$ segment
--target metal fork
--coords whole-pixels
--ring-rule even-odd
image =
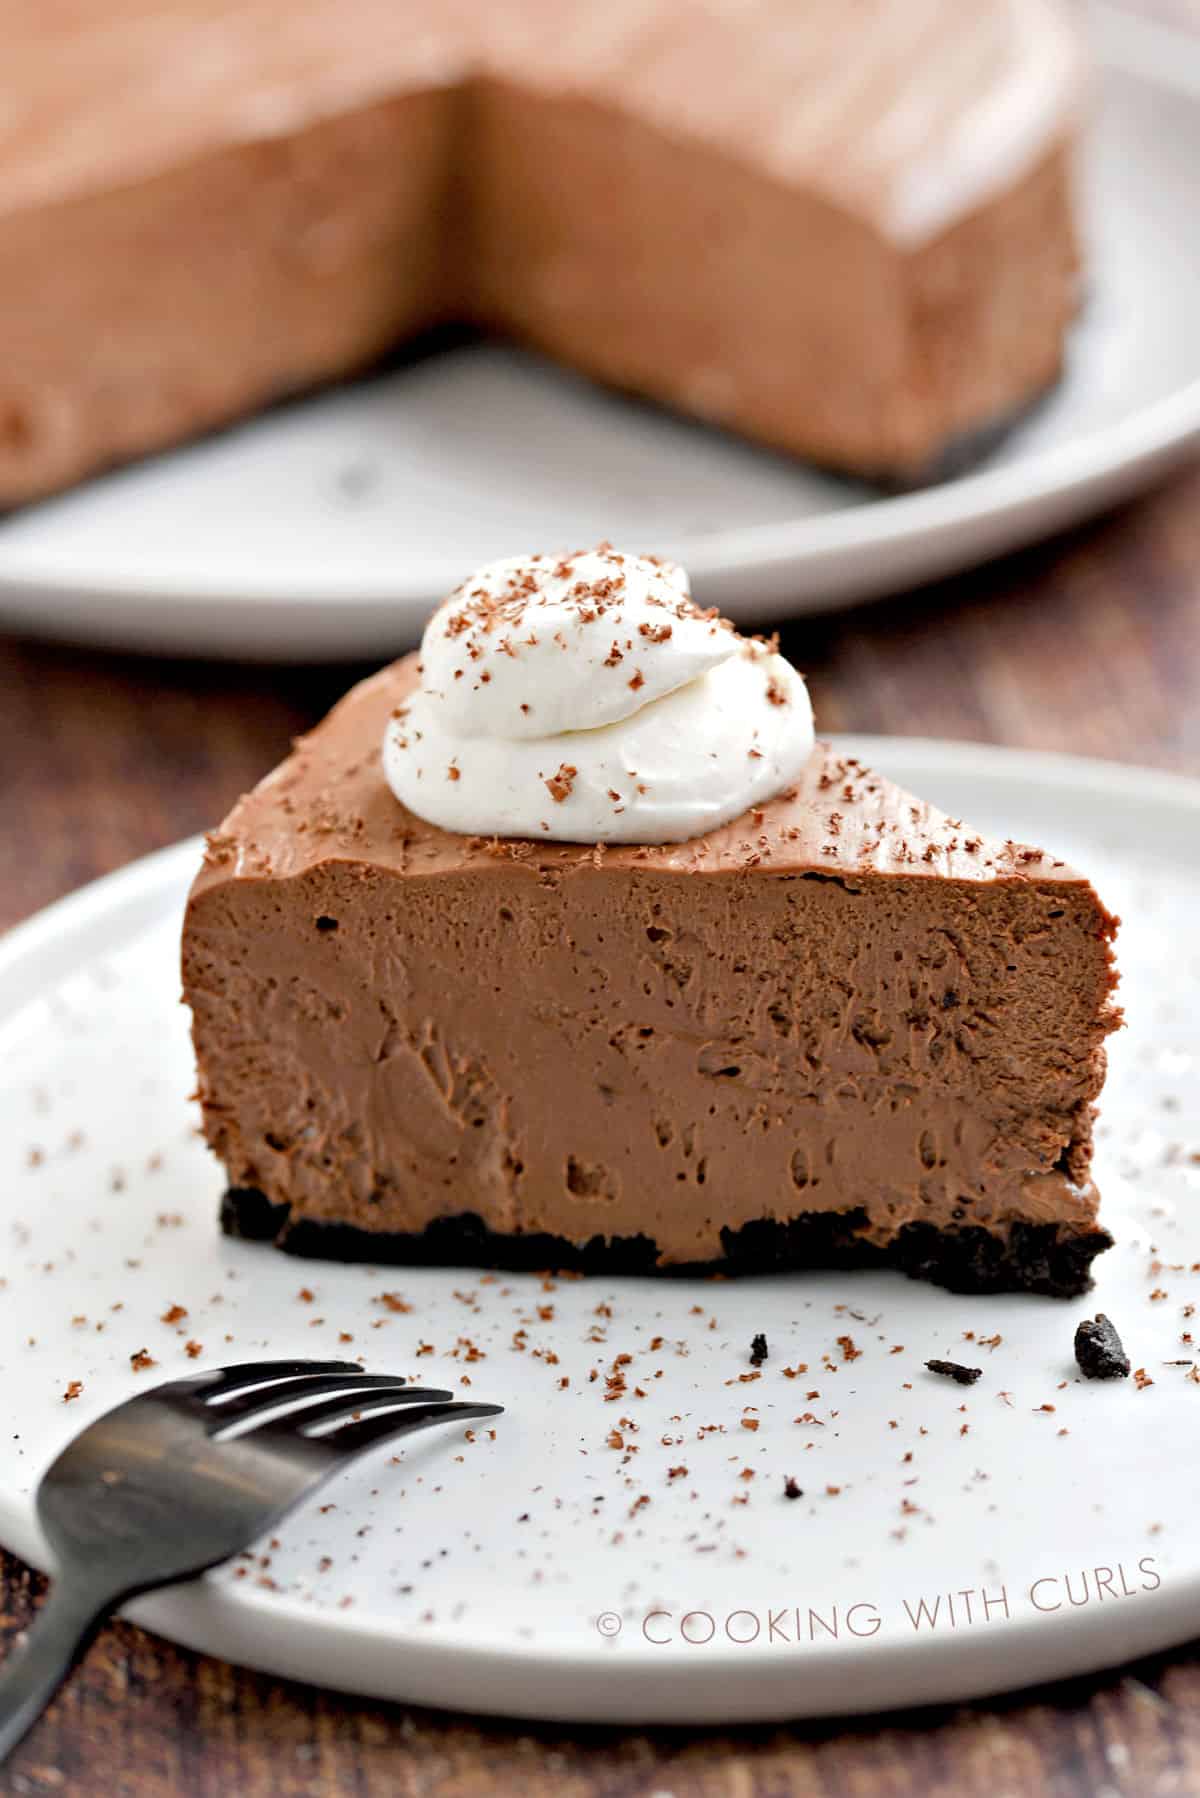
[[[502,1406],[454,1401],[447,1391],[408,1386],[398,1377],[364,1373],[357,1363],[283,1360],[230,1366],[160,1385],[112,1409],[83,1430],[56,1459],[39,1484],[36,1501],[38,1519],[57,1561],[57,1578],[26,1640],[0,1671],[0,1760],[6,1757],[40,1715],[106,1616],[135,1595],[203,1573],[239,1552],[275,1525],[289,1509],[359,1453],[376,1444],[446,1421],[496,1416]]]

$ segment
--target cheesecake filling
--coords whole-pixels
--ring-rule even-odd
[[[667,843],[692,839],[777,796],[799,776],[814,751],[813,715],[803,679],[769,643],[741,637],[725,619],[692,603],[686,573],[675,564],[602,547],[570,556],[535,555],[493,562],[470,577],[433,615],[423,636],[419,688],[388,718],[382,760],[390,790],[410,812],[442,828],[466,834],[595,843]]]
[[[1094,1106],[1105,1077],[1104,1037],[1116,1027],[1111,918],[1084,877],[1036,847],[981,836],[813,735],[805,685],[775,651],[692,604],[682,569],[603,547],[571,557],[530,556],[485,567],[434,613],[421,651],[359,685],[211,837],[184,928],[184,989],[193,1014],[205,1135],[228,1171],[231,1227],[305,1253],[526,1265],[775,1267],[872,1256],[963,1290],[1083,1291],[1091,1258],[1107,1245],[1090,1176]]]

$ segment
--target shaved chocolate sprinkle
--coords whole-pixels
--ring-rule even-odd
[[[573,783],[578,771],[574,765],[562,763],[554,776],[547,778],[544,783],[555,803],[562,803],[569,797],[573,789]]]
[[[753,1335],[749,1357],[751,1366],[758,1367],[769,1357],[769,1351],[765,1335],[760,1332]]]

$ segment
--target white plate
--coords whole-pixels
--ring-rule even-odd
[[[176,926],[196,844],[154,856],[58,905],[0,944],[0,1179],[5,1283],[0,1293],[0,1388],[13,1448],[0,1465],[0,1538],[41,1564],[30,1495],[38,1474],[72,1431],[128,1392],[197,1367],[265,1355],[364,1355],[368,1364],[506,1403],[494,1433],[446,1431],[362,1463],[289,1521],[268,1556],[136,1605],[133,1615],[176,1640],[286,1675],[409,1701],[544,1717],[693,1722],[852,1711],[961,1698],[1110,1664],[1193,1636],[1200,1611],[1200,1386],[1189,1377],[1188,1307],[1200,1292],[1200,959],[1193,926],[1200,900],[1200,783],[1090,763],[931,743],[867,740],[857,752],[982,828],[1050,844],[1087,868],[1126,921],[1120,945],[1129,1028],[1114,1041],[1097,1171],[1118,1245],[1099,1261],[1097,1291],[1085,1301],[960,1297],[892,1275],[831,1273],[733,1282],[591,1279],[544,1286],[538,1278],[303,1262],[219,1237],[214,1217],[222,1180],[194,1135],[185,1017],[177,1001]],[[1100,1307],[1112,1316],[1153,1385],[1082,1383],[1071,1358],[1075,1322]],[[966,1390],[923,1371],[933,1354],[983,1365],[982,1381]],[[914,1630],[905,1608],[942,1594],[938,1628]],[[771,1347],[761,1378],[742,1382],[755,1330]],[[627,1352],[627,1395],[608,1403],[604,1374]],[[145,1347],[159,1365],[135,1375],[128,1357]],[[412,1312],[389,1311],[382,1293],[402,1293]],[[787,1473],[805,1488],[800,1502],[782,1496]]]
[[[1058,388],[976,473],[924,491],[889,499],[591,386],[509,348],[481,343],[278,410],[219,437],[102,479],[0,523],[0,624],[115,646],[284,659],[390,654],[414,641],[426,610],[479,562],[505,552],[608,538],[676,556],[690,568],[700,599],[755,623],[883,594],[966,567],[1078,521],[1150,483],[1200,438],[1200,241],[1196,229],[1196,171],[1200,164],[1200,41],[1097,7],[1095,17],[1101,73],[1085,183],[1091,242],[1089,302],[1072,338],[1069,372]]]

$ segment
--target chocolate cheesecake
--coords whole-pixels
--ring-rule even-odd
[[[0,507],[43,496],[104,468],[210,430],[277,399],[364,368],[412,336],[455,321],[501,332],[590,376],[832,467],[897,481],[920,478],[1022,408],[1056,378],[1075,301],[1078,240],[1069,169],[1080,122],[1080,59],[1074,23],[1063,0],[742,0],[511,0],[493,7],[453,0],[114,0],[99,8],[20,5],[5,26],[6,105],[0,127]]]
[[[983,836],[813,736],[802,683],[768,646],[750,645],[661,583],[637,613],[570,558],[556,566],[578,622],[540,613],[548,559],[536,559],[466,588],[433,619],[422,650],[358,685],[213,834],[188,904],[183,951],[205,1133],[228,1176],[225,1227],[302,1255],[636,1272],[697,1267],[751,1270],[885,1263],[958,1289],[1080,1293],[1107,1237],[1090,1175],[1093,1109],[1105,1075],[1104,1036],[1115,1027],[1112,918],[1084,876],[1038,849]],[[502,737],[508,713],[580,707],[592,708],[561,735]],[[715,742],[711,770],[694,779],[680,765]],[[721,820],[693,831],[697,802]],[[640,567],[612,552],[614,578]],[[722,723],[720,691],[739,696]]]

